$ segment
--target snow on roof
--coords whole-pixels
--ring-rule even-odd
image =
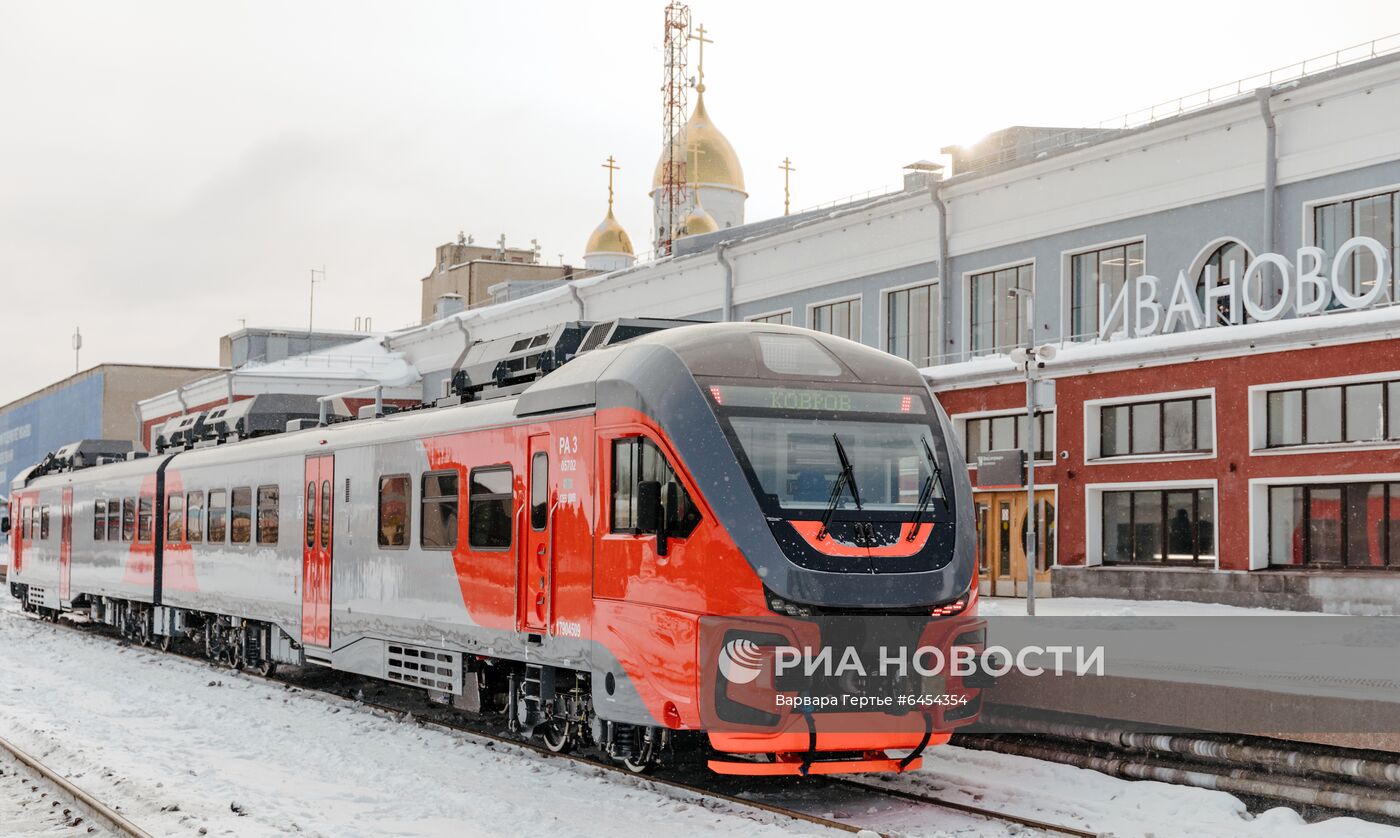
[[[1057,356],[1037,374],[1041,379],[1116,369],[1174,364],[1253,352],[1270,352],[1324,345],[1400,338],[1400,304],[1355,311],[1340,311],[1321,315],[1135,338],[1096,340],[1084,343],[1060,342]],[[957,363],[932,366],[920,370],[932,386],[946,389],[983,386],[1022,380],[1024,373],[1004,355],[994,355]]]
[[[250,363],[235,370],[235,375],[251,377],[310,378],[324,379],[367,380],[394,387],[412,385],[420,380],[419,371],[399,353],[385,348],[382,337],[375,336],[265,364]]]

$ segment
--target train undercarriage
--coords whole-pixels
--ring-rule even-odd
[[[659,765],[674,743],[671,729],[620,723],[598,718],[592,709],[591,680],[588,673],[480,656],[465,656],[462,694],[419,688],[430,701],[470,717],[493,719],[524,739],[537,738],[550,752],[563,753],[592,748],[635,773],[644,773]],[[125,641],[165,652],[176,651],[176,643],[214,663],[271,677],[280,665],[307,666],[301,645],[271,623],[102,596],[78,596],[70,609],[51,608],[30,597],[28,586],[13,582],[9,589],[24,611],[36,614],[42,620],[56,622],[62,614],[78,614],[95,623],[113,628]]]

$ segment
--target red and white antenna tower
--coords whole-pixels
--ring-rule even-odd
[[[657,244],[658,254],[663,255],[671,254],[676,228],[681,222],[686,204],[686,150],[678,135],[683,130],[687,117],[689,80],[687,76],[688,44],[690,37],[690,12],[687,5],[673,1],[666,6],[664,31],[663,138],[666,157],[663,162],[661,224]]]

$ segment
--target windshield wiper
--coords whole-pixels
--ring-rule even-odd
[[[842,492],[848,485],[857,510],[863,509],[852,465],[840,440],[838,434],[833,433],[833,439],[841,467],[841,471],[834,485],[816,537],[820,541],[827,537],[830,520],[839,502]]]
[[[933,497],[935,487],[942,489],[943,496],[946,502],[948,496],[946,487],[943,483],[941,469],[929,445],[926,437],[921,436],[920,441],[932,469],[931,474],[926,479],[922,488],[918,506],[911,522],[912,527],[906,539],[910,542],[914,541],[921,525],[922,518]]]

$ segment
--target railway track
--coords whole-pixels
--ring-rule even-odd
[[[62,800],[70,807],[81,813],[70,821],[74,829],[86,832],[83,823],[103,828],[113,835],[125,838],[152,838],[151,834],[112,808],[68,780],[55,770],[8,740],[0,737],[0,762],[7,762],[39,783],[49,787],[55,800]]]
[[[350,709],[366,710],[480,743],[513,748],[607,772],[647,788],[666,788],[679,794],[755,812],[763,821],[796,821],[851,834],[887,836],[892,833],[865,825],[882,817],[904,817],[924,809],[958,813],[973,822],[1014,825],[1025,834],[1100,838],[1098,832],[882,785],[839,776],[816,776],[800,779],[780,778],[755,786],[753,779],[718,776],[698,766],[656,774],[638,775],[602,757],[552,751],[542,745],[455,715],[451,716],[416,691],[315,667],[265,676],[241,670],[239,677],[301,692],[308,697]],[[113,640],[121,639],[105,626],[64,618],[50,625]],[[209,665],[207,658],[184,651],[178,645],[169,653]],[[390,700],[366,698],[365,686]],[[148,836],[147,832],[116,832],[119,836]],[[38,622],[38,616],[24,615]]]

